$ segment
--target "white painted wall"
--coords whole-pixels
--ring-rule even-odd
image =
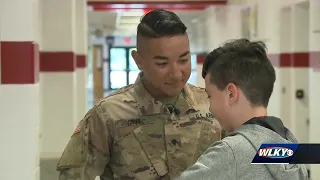
[[[280,116],[286,126],[287,126],[291,131],[293,127],[292,117],[293,109],[292,104],[293,106],[293,102],[294,92],[292,78],[293,69],[289,67],[281,67],[280,71],[281,93],[281,103],[283,103],[283,106],[281,106],[281,112]],[[293,50],[292,39],[292,32],[293,34],[292,27],[293,27],[292,22],[292,10],[291,6],[289,7],[285,7],[281,9],[280,18],[280,53],[287,53],[291,54]]]
[[[308,133],[309,131],[309,126],[308,122],[309,118],[309,95],[310,97],[309,88],[309,74],[310,68],[306,67],[307,68],[294,68],[292,72],[292,78],[293,87],[294,94],[297,89],[302,89],[305,93],[305,99],[297,99],[294,95],[292,98],[293,106],[292,117],[293,124],[292,129],[295,134],[300,142],[305,143],[309,143],[309,137]],[[293,6],[293,24],[292,28],[293,32],[293,50],[295,53],[300,52],[304,53],[309,52],[309,5],[306,3],[301,3]]]

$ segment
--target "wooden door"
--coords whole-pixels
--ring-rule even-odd
[[[103,78],[103,46],[101,45],[94,45],[93,48],[93,85],[94,99],[94,103],[97,103],[100,99],[104,97],[104,93]]]

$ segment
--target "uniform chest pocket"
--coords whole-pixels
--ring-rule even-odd
[[[197,150],[195,157],[197,158],[203,153],[204,153],[211,144],[217,141],[221,140],[221,129],[220,125],[216,119],[214,118],[213,114],[207,111],[201,111],[190,114],[189,117],[190,119],[197,122],[199,124],[200,128],[198,139],[198,143]]]
[[[117,142],[115,143],[114,152],[118,158],[114,160],[117,161],[118,166],[113,167],[114,171],[120,172],[119,176],[124,175],[137,178],[138,179],[156,179],[167,174],[168,170],[165,161],[166,153],[166,149],[164,145],[164,125],[167,117],[163,115],[155,115],[151,116],[145,116],[140,118],[139,123],[130,126],[130,125],[117,128],[120,136],[121,136]],[[122,174],[123,167],[130,170]]]
[[[180,120],[175,122],[171,124],[167,124],[165,129],[166,131],[166,141],[168,144],[168,159],[170,166],[170,173],[172,176],[176,176],[182,171],[189,166],[195,163],[202,153],[214,142],[220,140],[220,133],[219,126],[216,120],[214,120],[210,114],[202,113],[198,112],[180,117]]]

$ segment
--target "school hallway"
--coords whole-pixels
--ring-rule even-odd
[[[44,180],[58,180],[58,174],[56,170],[57,163],[72,134],[80,121],[89,109],[102,98],[121,87],[134,83],[140,70],[131,56],[131,51],[136,48],[136,29],[141,16],[153,9],[162,8],[175,12],[186,25],[190,42],[191,58],[191,76],[188,82],[204,88],[204,81],[201,75],[204,58],[211,51],[229,39],[242,38],[262,41],[267,44],[269,58],[275,68],[277,77],[268,109],[268,115],[280,117],[301,143],[320,143],[320,113],[319,109],[320,103],[320,0],[162,0],[143,0],[135,2],[127,0],[0,0],[0,85],[1,143],[4,148],[0,150],[2,165],[0,165],[0,180],[7,180]],[[306,165],[311,173],[312,180],[320,180],[320,165]]]

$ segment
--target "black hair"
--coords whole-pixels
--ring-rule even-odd
[[[223,90],[229,83],[233,83],[241,89],[246,97],[253,106],[261,106],[267,107],[269,102],[270,97],[273,91],[274,84],[276,77],[274,68],[267,56],[266,49],[266,45],[262,42],[259,41],[255,42],[251,42],[246,39],[238,39],[226,43],[222,46],[214,50],[206,56],[202,71],[202,77],[204,78],[208,75],[212,84],[216,85],[219,90]]]
[[[137,28],[137,34],[138,38],[140,36],[148,38],[158,38],[168,36],[182,35],[186,34],[187,27],[184,24],[176,14],[170,11],[169,11],[162,9],[157,9],[148,13],[144,16],[142,18]]]

